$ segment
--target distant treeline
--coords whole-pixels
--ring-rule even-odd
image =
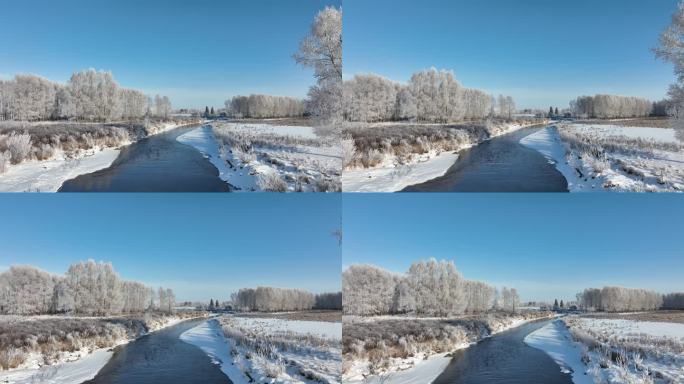
[[[232,116],[240,118],[267,118],[296,117],[303,116],[305,112],[305,102],[295,98],[283,96],[274,96],[268,95],[254,94],[249,96],[234,96],[232,99],[225,102],[226,111]]]
[[[642,311],[662,309],[684,309],[684,293],[672,293],[664,295],[650,290],[619,287],[613,286],[607,286],[602,288],[589,288],[577,294],[577,299],[581,307],[588,310],[607,312],[636,311]]]
[[[267,312],[290,311],[297,311],[315,309],[327,309],[342,310],[342,296],[341,292],[316,294],[298,289],[293,289],[269,287],[258,287],[256,288],[243,288],[239,290],[231,295],[231,300],[235,309],[241,311],[256,311]]]
[[[0,274],[0,314],[29,315],[64,313],[71,313],[93,315],[113,315],[125,313],[137,313],[154,310],[172,313],[175,302],[175,296],[172,290],[160,287],[156,290],[139,282],[122,280],[115,271],[111,263],[97,262],[90,260],[71,265],[64,276],[55,275],[30,266],[13,266],[8,270]]]
[[[642,98],[602,94],[593,96],[581,96],[570,102],[570,107],[575,116],[583,118],[596,118],[601,119],[646,117],[655,113],[662,113],[663,106]]]

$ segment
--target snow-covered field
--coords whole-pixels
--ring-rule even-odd
[[[342,323],[289,320],[268,318],[242,317],[227,315],[206,322],[184,333],[180,339],[202,348],[235,384],[254,382],[291,383],[340,383]]]
[[[522,139],[520,143],[541,152],[566,177],[570,192],[605,191],[651,191],[655,192],[680,191],[684,190],[684,145],[675,136],[675,130],[667,128],[632,127],[609,125],[569,124],[561,124],[557,126],[548,127]]]
[[[573,382],[578,383],[684,383],[684,324],[638,321],[618,319],[585,318],[572,316],[553,323],[534,332],[525,339],[526,343],[547,352],[562,368],[573,372]]]
[[[455,325],[454,319],[409,317],[403,316],[345,317],[345,353],[342,379],[344,383],[368,383],[409,384],[430,383],[442,373],[451,359],[449,352],[469,347],[483,339],[549,315],[545,313],[530,313],[526,315],[486,316],[481,319],[468,319],[460,326]],[[367,343],[383,343],[382,349],[386,351],[405,350],[396,356],[388,358],[377,367],[370,363],[369,356],[358,358],[368,353],[360,350],[350,353],[346,351],[362,348]],[[368,333],[382,338],[381,341],[365,339]],[[402,322],[410,322],[416,325],[402,329]],[[388,337],[397,338],[400,342],[396,345]],[[354,341],[359,337],[365,337],[362,341]],[[443,324],[444,319],[450,321]],[[383,322],[388,325],[380,326]]]
[[[71,352],[60,352],[54,364],[45,365],[43,355],[39,353],[31,353],[23,364],[17,368],[8,370],[0,370],[0,383],[15,384],[47,383],[62,384],[80,383],[93,378],[101,368],[105,366],[113,354],[113,347],[124,344],[134,340],[128,338],[122,333],[121,337],[113,341],[112,345],[102,348],[92,345],[85,346]],[[186,319],[175,316],[168,316],[159,321],[155,321],[148,324],[151,332],[153,332],[176,324]],[[31,321],[41,321],[41,318],[56,318],[53,316],[35,316],[26,320]],[[0,353],[10,353],[8,350]]]
[[[471,147],[478,143],[464,143],[454,151],[431,150],[426,153],[413,155],[409,161],[400,161],[395,157],[385,157],[381,163],[371,168],[362,168],[344,169],[342,177],[342,184],[344,192],[394,192],[399,191],[411,185],[419,184],[444,175],[448,170],[458,159],[458,151]],[[508,123],[490,137],[495,137],[512,132],[524,127],[536,124]],[[391,123],[377,123],[378,126],[387,125]],[[398,125],[394,121],[391,125]],[[437,127],[441,124],[433,124]]]
[[[264,124],[250,124],[213,122],[211,126],[200,127],[179,137],[178,141],[195,147],[217,167],[221,178],[240,191],[335,191],[340,189],[339,182],[341,171],[341,154],[337,139],[319,136],[314,128],[301,126],[279,126]]]

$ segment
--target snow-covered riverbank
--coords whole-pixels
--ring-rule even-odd
[[[324,383],[335,384],[340,382],[341,354],[340,342],[342,335],[342,324],[329,322],[288,320],[269,318],[223,316],[205,322],[181,335],[182,340],[199,347],[208,355],[235,384],[246,384],[252,382],[291,383]]]
[[[39,353],[31,353],[24,363],[18,368],[7,370],[0,370],[0,384],[24,384],[41,383],[64,384],[80,383],[93,378],[101,368],[107,364],[114,352],[114,347],[126,344],[136,339],[134,338],[126,338],[123,332],[120,338],[114,340],[112,345],[104,348],[99,348],[91,346],[85,346],[71,352],[60,352],[56,363],[45,366],[43,356]],[[177,324],[188,319],[175,316],[167,316],[162,319],[148,323],[149,333],[157,331]],[[40,321],[39,317],[33,321]],[[11,353],[9,350],[2,353]],[[138,337],[145,335],[141,333]]]
[[[684,190],[684,157],[683,144],[676,139],[674,130],[666,128],[630,127],[607,125],[573,124],[561,124],[557,126],[548,127],[522,139],[519,143],[538,151],[554,164],[568,181],[568,188],[572,192],[623,191],[646,191],[659,192]]]
[[[118,157],[122,147],[131,144],[131,141],[127,141],[116,147],[105,147],[95,146],[86,150],[81,149],[76,152],[66,154],[62,151],[57,151],[51,159],[45,160],[29,160],[13,165],[9,165],[4,173],[0,174],[0,192],[56,192],[66,180],[72,179],[80,175],[86,174],[110,167]],[[188,124],[189,123],[161,122],[152,124],[148,127],[149,135],[156,135]]]
[[[301,126],[277,126],[265,124],[254,124],[214,122],[210,125],[205,125],[178,137],[179,142],[192,146],[202,153],[218,169],[220,178],[228,183],[238,191],[334,191],[339,189],[339,176],[341,172],[341,158],[339,147],[334,138],[320,137],[313,128]]]
[[[422,183],[444,175],[458,159],[458,152],[478,144],[476,143],[468,143],[462,145],[454,151],[444,151],[432,150],[426,153],[412,156],[408,162],[399,162],[394,158],[385,158],[383,162],[377,166],[370,168],[362,168],[344,169],[342,179],[343,191],[348,192],[394,192],[399,191],[409,186]],[[536,122],[527,124],[509,123],[491,135],[490,139],[527,127],[540,124]]]
[[[362,359],[354,360],[354,357],[345,355],[343,382],[353,384],[415,384],[430,383],[442,373],[451,360],[451,352],[469,347],[486,338],[501,332],[512,329],[532,321],[551,316],[547,314],[539,314],[539,316],[530,315],[522,316],[485,317],[476,327],[474,323],[467,327],[461,327],[450,324],[445,329],[441,325],[434,328],[427,328],[421,331],[411,330],[412,338],[427,339],[420,334],[430,335],[441,334],[445,340],[434,340],[435,348],[422,349],[405,341],[405,349],[413,351],[406,356],[390,358],[381,369],[371,368],[368,360]],[[389,320],[398,321],[417,321],[423,327],[427,326],[427,321],[439,321],[448,319],[405,318],[393,316],[381,316],[372,318],[354,320],[355,325],[362,327],[366,324]],[[389,324],[387,330],[397,337],[405,339],[393,326]],[[374,334],[383,331],[373,330]],[[446,347],[450,353],[443,352]]]
[[[684,324],[616,319],[586,318],[571,316],[554,322],[534,332],[526,337],[525,342],[529,345],[544,351],[556,361],[562,370],[571,373],[575,384],[587,384],[597,382],[613,384],[624,383],[684,383]]]

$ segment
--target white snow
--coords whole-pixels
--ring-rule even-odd
[[[586,318],[581,318],[582,327],[588,327],[600,332],[609,332],[616,335],[623,336],[637,334],[644,334],[656,337],[669,337],[679,339],[684,339],[684,324],[675,323],[659,322],[638,321],[622,319],[608,319]]]
[[[440,154],[433,153],[419,156],[414,163],[401,165],[385,164],[382,166],[369,169],[360,169],[344,170],[342,178],[343,190],[346,192],[392,192],[399,191],[409,186],[421,183],[444,175],[448,170],[456,161],[459,155],[455,152],[444,152]]]
[[[581,360],[581,347],[579,343],[574,342],[568,330],[561,320],[556,320],[542,327],[526,336],[524,342],[529,345],[545,352],[559,365],[562,372],[571,373],[574,384],[592,384],[593,380],[590,376],[586,374],[587,368]]]
[[[217,364],[221,364],[221,370],[236,384],[253,382],[290,383],[322,383],[336,384],[340,382],[339,377],[341,366],[341,347],[342,323],[336,323],[232,316],[227,315],[220,318],[212,319],[182,334],[180,339],[199,347]],[[260,342],[260,351],[249,349],[248,342]],[[228,338],[222,329],[229,329],[234,333]],[[233,335],[240,335],[248,340],[232,339]],[[263,348],[269,349],[269,353],[264,354]],[[281,343],[288,345],[281,348]]]
[[[301,126],[277,126],[265,124],[223,123],[215,122],[210,125],[203,126],[178,137],[179,142],[193,146],[213,163],[219,171],[220,178],[228,183],[238,191],[259,191],[258,179],[259,175],[277,174],[288,186],[288,190],[296,190],[297,180],[306,179],[301,184],[302,190],[311,190],[315,188],[314,181],[322,178],[333,179],[338,178],[341,166],[340,146],[331,144],[328,139],[320,138],[313,128]],[[235,134],[249,142],[250,152],[240,157],[238,149],[225,147],[216,136],[217,130]],[[275,137],[292,138],[294,143],[299,139],[318,144],[294,144],[284,145],[273,139]]]
[[[451,357],[446,353],[429,356],[426,360],[422,355],[416,357],[414,362],[409,366],[410,368],[380,375],[370,376],[368,378],[352,380],[343,380],[345,384],[363,383],[364,384],[421,384],[430,383],[436,379],[446,368],[451,360]]]
[[[113,353],[111,348],[97,350],[75,361],[69,362],[65,362],[54,365],[44,366],[38,369],[34,368],[18,369],[7,371],[0,371],[0,383],[17,384],[30,384],[34,383],[59,384],[72,384],[81,383],[87,380],[94,378],[99,370],[106,365]]]
[[[102,149],[94,148],[90,150],[85,151],[75,158],[68,158],[61,156],[51,160],[39,161],[33,160],[10,166],[6,172],[0,175],[0,192],[56,192],[66,180],[85,174],[109,167],[119,155],[120,149],[108,148]]]
[[[222,330],[216,320],[211,319],[181,334],[180,339],[201,349],[210,357],[213,363],[219,365],[222,372],[227,375],[234,384],[248,384],[250,381],[238,367],[234,364],[230,355],[229,346],[224,339]]]
[[[261,333],[273,334],[280,332],[292,332],[302,334],[307,334],[326,339],[337,340],[341,340],[342,336],[342,322],[336,322],[309,321],[295,320],[288,320],[272,318],[242,317],[236,316],[231,318],[241,327],[247,327],[256,330]]]
[[[567,125],[548,127],[522,139],[520,143],[540,152],[561,172],[568,182],[570,192],[625,191],[684,191],[684,150],[668,150],[654,147],[658,144],[669,144],[673,147],[682,146],[677,140],[674,129],[642,127],[627,127],[607,125],[571,124]],[[598,159],[587,153],[577,153],[568,144],[563,142],[559,132],[560,128],[566,135],[580,135],[579,139],[587,140],[598,146],[599,139],[611,142],[612,147],[621,149],[605,148],[603,157]],[[623,139],[637,139],[642,140],[635,150],[635,144],[627,147]]]
[[[223,159],[220,155],[220,149],[212,130],[211,126],[205,125],[178,136],[177,141],[195,148],[216,167],[219,172],[220,179],[225,181],[232,186],[242,191],[256,190],[256,180],[255,176],[251,174],[249,168],[231,168],[228,164],[228,162],[235,164],[235,160],[230,153],[226,154],[227,158]]]

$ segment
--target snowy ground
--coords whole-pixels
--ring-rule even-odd
[[[520,143],[541,152],[566,177],[570,192],[595,191],[648,191],[659,192],[684,190],[684,145],[676,139],[674,130],[667,128],[629,127],[609,125],[563,124],[552,127],[548,127],[522,139]]]
[[[60,155],[53,159],[42,161],[33,160],[10,166],[6,172],[0,175],[0,192],[56,192],[66,180],[85,174],[109,167],[119,155],[120,150],[113,148],[93,148],[70,158]]]
[[[211,126],[205,125],[179,137],[178,141],[195,147],[217,167],[221,178],[239,191],[276,190],[299,191],[333,191],[339,189],[339,176],[341,172],[341,155],[339,146],[333,138],[319,137],[314,128],[299,126],[277,126],[265,124],[251,124],[214,122]]]
[[[578,383],[679,383],[684,382],[684,324],[638,321],[618,319],[583,318],[572,316],[542,328],[528,336],[525,340],[529,345],[544,350],[564,369],[573,372],[573,382]]]
[[[367,360],[348,360],[354,357],[345,355],[343,379],[343,383],[358,384],[365,383],[381,384],[415,384],[430,383],[442,373],[451,360],[450,353],[436,352],[429,350],[422,350],[414,353],[404,358],[390,358],[386,366],[381,372],[373,373],[369,372],[369,365]],[[451,344],[448,348],[450,352],[468,347],[487,337],[522,325],[548,315],[531,315],[525,316],[514,316],[498,317],[487,321],[487,327],[491,332],[476,335],[472,334],[466,334],[461,331],[461,341],[456,344]],[[392,320],[446,320],[442,318],[427,318],[404,316],[377,316],[368,318],[354,317],[349,317],[354,323],[368,323]],[[441,333],[438,329],[428,330],[426,334]],[[455,329],[451,338],[460,332]],[[416,346],[408,345],[410,349],[417,350]],[[420,335],[413,335],[419,339],[425,338]],[[396,335],[393,337],[402,337],[402,334]],[[348,348],[345,341],[345,350]],[[393,348],[388,345],[388,349]]]
[[[401,163],[393,159],[387,159],[377,167],[367,168],[344,169],[342,179],[343,191],[348,192],[394,192],[399,191],[409,186],[425,182],[444,175],[448,170],[458,159],[458,151],[471,147],[477,143],[465,144],[456,151],[431,151],[424,154],[413,156],[409,163]],[[495,137],[509,133],[529,125],[514,123],[508,125],[496,134],[491,136]],[[397,125],[396,121],[384,125]],[[433,124],[437,126],[442,124]]]
[[[57,364],[43,365],[43,357],[39,354],[31,354],[27,361],[18,368],[5,371],[0,369],[0,384],[29,384],[36,383],[65,384],[80,383],[93,378],[101,368],[105,366],[114,353],[113,347],[133,341],[125,339],[118,339],[111,347],[91,349],[87,347],[71,352],[62,353]],[[150,333],[176,324],[186,319],[174,316],[165,318],[163,323],[156,323],[150,324]],[[41,316],[36,316],[31,320],[40,321]]]
[[[120,148],[106,148],[94,147],[87,150],[80,150],[76,153],[72,153],[67,156],[64,152],[58,151],[53,159],[40,161],[36,160],[27,161],[14,165],[10,165],[6,171],[0,175],[0,192],[56,192],[64,182],[80,175],[90,173],[107,168],[115,161],[120,152]],[[153,124],[148,128],[151,134],[158,134],[185,125],[171,122]],[[51,122],[41,122],[41,124],[48,124]],[[122,144],[127,146],[131,142]]]
[[[227,315],[204,323],[184,333],[181,339],[203,349],[221,368],[235,384],[252,382],[291,383],[340,383],[342,323],[288,320],[267,318],[241,317]]]

